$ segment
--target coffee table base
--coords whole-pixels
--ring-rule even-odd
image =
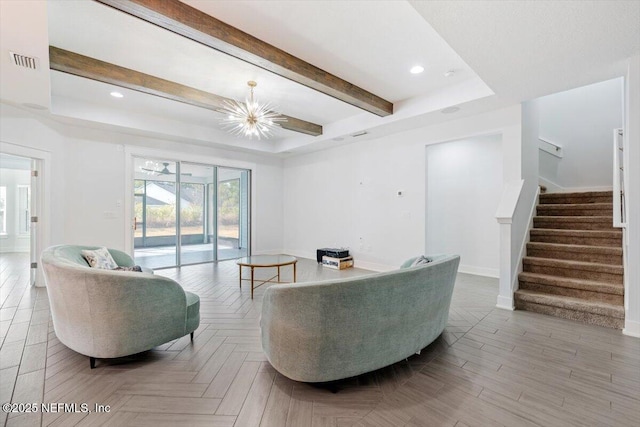
[[[292,265],[293,269],[293,282],[296,282],[296,267],[297,259],[293,261],[284,263],[280,265],[260,265],[245,263],[238,263],[239,269],[239,285],[241,290],[243,281],[249,281],[251,284],[251,299],[254,299],[254,289],[267,283],[290,283],[292,282],[281,281],[281,267],[287,265]],[[265,280],[259,279],[256,286],[255,271],[256,268],[277,268],[277,274]],[[249,267],[251,271],[250,278],[243,278],[242,273],[243,267]]]

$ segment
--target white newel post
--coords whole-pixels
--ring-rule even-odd
[[[510,310],[514,310],[514,303],[513,294],[516,290],[511,287],[512,280],[511,275],[512,268],[511,263],[511,226],[512,222],[511,218],[497,218],[500,225],[500,266],[499,289],[499,293],[497,299],[497,307]]]
[[[505,185],[496,216],[500,229],[500,265],[499,292],[496,306],[501,309],[514,310],[514,294],[517,283],[513,277],[515,271],[512,253],[512,221],[524,182],[524,180],[519,180]]]

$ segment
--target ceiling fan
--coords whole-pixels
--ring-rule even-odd
[[[155,176],[164,175],[176,175],[176,173],[175,172],[171,172],[168,168],[169,162],[164,162],[162,163],[163,167],[160,171],[156,168],[151,169],[149,168],[144,167],[140,167],[141,170],[150,173],[157,175]],[[190,173],[181,173],[180,175],[188,176],[192,176],[192,174]]]

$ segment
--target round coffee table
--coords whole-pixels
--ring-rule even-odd
[[[237,260],[236,262],[239,267],[239,283],[241,288],[243,280],[251,282],[251,297],[253,300],[254,289],[266,283],[291,283],[280,281],[280,267],[289,265],[293,265],[293,282],[296,282],[296,268],[297,258],[287,255],[253,255],[255,256],[244,257]],[[266,280],[259,279],[260,283],[258,285],[254,285],[254,270],[257,268],[273,268],[277,267],[277,274]],[[250,267],[251,271],[251,279],[242,279],[242,267]]]

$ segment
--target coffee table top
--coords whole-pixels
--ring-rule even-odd
[[[252,255],[254,256],[244,257],[239,259],[235,262],[241,266],[266,267],[273,267],[294,264],[297,262],[297,258],[287,255]]]

